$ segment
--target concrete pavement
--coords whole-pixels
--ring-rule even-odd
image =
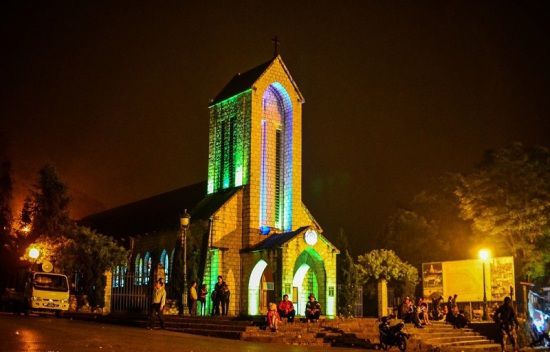
[[[42,317],[34,316],[26,317],[0,313],[0,351],[4,352],[33,351],[61,352],[72,351],[84,352],[91,351],[128,351],[166,352],[187,351],[200,352],[204,351],[231,352],[235,351],[252,352],[289,352],[308,351],[339,350],[334,348],[319,348],[248,342],[193,335],[162,330],[154,330],[64,319],[57,319],[53,317]],[[344,351],[354,351],[345,347]]]

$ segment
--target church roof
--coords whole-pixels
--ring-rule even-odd
[[[213,100],[211,106],[220,102],[246,90],[251,88],[254,83],[258,80],[263,73],[271,64],[276,58],[273,58],[268,61],[261,64],[243,73],[239,73],[232,78],[226,85],[216,96]]]
[[[274,61],[279,60],[297,92],[303,101],[303,98],[296,85],[279,55],[243,73],[239,73],[233,77],[217,95],[212,101],[210,105],[211,106],[245,91],[252,88],[254,84],[271,65]]]
[[[206,189],[206,182],[201,182],[134,202],[88,216],[80,220],[80,224],[91,227],[101,233],[118,238],[122,237],[149,234],[162,231],[179,229],[180,217],[187,208],[190,212],[193,219],[207,219],[238,190],[234,188],[221,191],[205,197]]]
[[[245,251],[249,252],[262,250],[269,249],[279,248],[285,243],[289,241],[309,228],[309,226],[304,226],[306,227],[301,227],[293,231],[279,234],[275,234],[271,235],[264,240],[260,242],[254,246],[246,249]]]

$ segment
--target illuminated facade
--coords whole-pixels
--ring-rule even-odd
[[[322,306],[324,316],[336,315],[336,257],[339,251],[322,235],[322,230],[302,202],[301,188],[302,152],[302,106],[304,99],[281,58],[277,57],[233,78],[209,105],[210,117],[208,176],[206,182],[188,186],[86,217],[81,222],[103,233],[118,238],[125,238],[133,253],[128,267],[115,270],[112,280],[112,288],[119,289],[126,285],[141,288],[151,284],[159,272],[164,274],[170,298],[180,299],[177,276],[182,269],[178,269],[175,258],[182,257],[179,218],[187,208],[191,213],[190,239],[187,250],[188,277],[206,285],[210,293],[219,275],[223,276],[231,292],[229,315],[266,314],[268,302],[277,302],[286,293],[295,304],[297,315],[303,315],[307,298],[311,292],[317,297]],[[207,312],[211,312],[211,301],[207,300]]]
[[[234,77],[212,102],[210,108],[209,160],[207,192],[210,196],[235,188],[234,194],[211,216],[211,244],[208,251],[203,281],[208,287],[212,287],[218,275],[222,275],[228,284],[232,293],[229,313],[254,315],[265,314],[268,303],[280,300],[287,293],[297,306],[297,314],[303,315],[308,294],[314,293],[323,307],[323,314],[333,317],[336,313],[336,256],[339,252],[322,234],[322,230],[301,201],[301,117],[303,97],[279,55],[278,56],[268,62]]]

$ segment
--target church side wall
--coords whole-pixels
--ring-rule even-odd
[[[237,315],[241,310],[240,304],[241,300],[241,288],[238,284],[241,280],[241,265],[240,250],[242,247],[242,225],[243,191],[241,190],[228,200],[214,215],[212,227],[212,242],[213,246],[219,248],[218,274],[223,276],[229,287],[231,294],[230,298],[229,315]],[[211,292],[213,287],[209,287],[209,292]]]

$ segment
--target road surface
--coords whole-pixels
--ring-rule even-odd
[[[162,330],[151,330],[92,322],[88,322],[50,317],[31,316],[27,317],[0,313],[0,352],[32,351],[59,352],[75,351],[79,352],[96,351],[104,352],[109,351],[126,352],[124,351],[171,352],[189,351],[198,352],[206,351],[227,352],[239,351],[248,352],[286,352],[334,350],[354,351],[350,349],[314,348],[263,343],[256,343],[207,337]]]

